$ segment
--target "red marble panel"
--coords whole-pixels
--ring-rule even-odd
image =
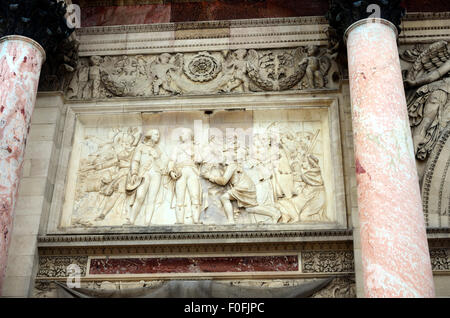
[[[153,4],[151,5],[123,6],[97,7],[86,7],[81,9],[81,22],[83,27],[98,26],[125,25],[141,24],[162,23],[170,22],[171,10],[171,4]]]
[[[239,0],[207,0],[203,1],[164,1],[166,3],[137,5],[114,5],[102,6],[82,4],[82,26],[86,27],[93,26],[102,26],[160,23],[173,22],[201,21],[266,18],[312,16],[323,16],[328,11],[329,0],[306,1],[288,0],[243,1]],[[450,11],[450,0],[403,0],[402,5],[410,12],[435,12]]]
[[[250,1],[248,2],[235,0],[219,1],[190,2],[186,3],[172,3],[171,22],[196,21],[226,20],[233,19],[273,18],[280,17],[294,17],[299,16],[324,15],[328,8],[328,1],[314,1],[282,0]]]
[[[278,271],[285,272],[298,271],[299,266],[298,261],[298,256],[291,255],[289,256],[260,256],[238,257],[212,257],[190,258],[137,258],[91,259],[89,273],[93,275],[104,274],[143,274],[166,273],[217,273],[240,272],[267,272]]]
[[[403,5],[407,10],[409,12],[439,12],[450,11],[450,1],[448,0],[405,0],[403,1]]]

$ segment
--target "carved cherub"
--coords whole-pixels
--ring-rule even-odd
[[[314,45],[308,45],[306,52],[307,56],[299,63],[300,68],[302,66],[306,68],[306,75],[308,82],[310,88],[323,88],[325,85],[325,77],[331,65],[330,59],[321,52],[318,46]]]
[[[180,91],[172,86],[171,83],[172,78],[171,73],[175,74],[179,73],[182,68],[183,59],[181,54],[177,54],[174,56],[168,53],[163,53],[151,64],[149,70],[150,74],[150,78],[152,82],[152,87],[155,95],[160,95],[160,88],[172,93],[178,94]]]
[[[228,76],[226,77],[227,81],[222,90],[226,92],[230,92],[235,89],[241,86],[244,92],[249,92],[249,84],[248,79],[246,75],[247,71],[247,49],[239,49],[227,55],[226,67]]]
[[[410,71],[406,73],[405,83],[407,87],[414,87],[421,86],[417,89],[412,91],[408,99],[408,110],[412,132],[416,158],[420,160],[425,160],[435,145],[445,127],[450,120],[450,45],[444,41],[440,41],[433,44],[418,55]]]
[[[91,56],[89,60],[90,67],[89,70],[89,82],[91,90],[91,94],[92,98],[97,98],[101,95],[100,94],[101,74],[100,65],[102,61],[101,57],[97,56]]]

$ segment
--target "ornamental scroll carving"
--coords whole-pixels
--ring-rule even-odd
[[[184,224],[204,224],[208,225],[235,224],[312,224],[333,222],[335,216],[327,202],[332,194],[328,176],[324,174],[324,160],[331,160],[325,152],[325,140],[320,121],[301,122],[295,121],[273,121],[274,116],[284,116],[297,114],[293,111],[251,112],[245,111],[231,112],[223,111],[209,116],[201,112],[147,115],[146,126],[131,125],[127,127],[109,128],[86,128],[84,136],[77,137],[81,150],[72,168],[74,172],[74,196],[72,202],[68,191],[65,209],[70,212],[71,218],[66,226],[77,227],[118,226],[126,225],[145,226]],[[194,127],[177,127],[174,118],[186,118],[204,118],[194,122]],[[242,127],[230,129],[226,122],[232,122],[240,117]],[[151,120],[158,124],[152,125]]]
[[[450,101],[450,45],[444,41],[439,41],[429,46],[417,45],[401,54],[401,58],[406,62],[411,63],[409,67],[404,73],[404,78],[406,90],[408,111],[419,175],[421,181],[422,195],[425,217],[428,227],[450,227],[450,221]]]
[[[307,47],[300,47],[289,50],[259,50],[249,49],[227,50],[219,52],[178,53],[174,54],[166,53],[158,55],[112,56],[93,56],[81,59],[72,77],[66,86],[66,94],[69,99],[91,99],[118,97],[144,97],[164,95],[187,94],[205,94],[295,90],[334,88],[337,84],[332,81],[338,79],[337,66],[333,59],[335,55],[325,48],[312,45]]]

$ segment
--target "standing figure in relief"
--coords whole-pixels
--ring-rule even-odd
[[[281,134],[279,135],[273,132],[271,134],[273,138],[272,139],[270,148],[272,152],[273,165],[274,173],[273,172],[274,180],[274,186],[275,190],[276,198],[285,198],[289,199],[292,198],[294,189],[294,182],[293,175],[290,162],[291,156],[287,142],[285,134]]]
[[[306,159],[302,164],[302,174],[301,172],[302,180],[305,185],[297,197],[300,198],[305,202],[302,204],[297,204],[301,202],[296,202],[298,209],[300,221],[328,221],[326,214],[326,205],[325,190],[318,159],[313,155],[308,155]]]
[[[198,224],[200,220],[202,192],[200,180],[200,173],[197,167],[198,155],[194,148],[194,138],[192,130],[184,127],[179,137],[179,142],[169,164],[168,169],[170,178],[175,182],[176,210],[176,224],[184,224],[185,209],[188,205],[186,193],[188,192],[192,214],[194,224]]]
[[[293,160],[291,165],[293,170],[295,189],[295,196],[289,200],[287,199],[282,199],[277,202],[277,206],[281,209],[283,222],[314,221],[328,221],[326,214],[326,204],[325,189],[318,158],[311,154],[316,144],[320,130],[317,130],[313,136],[310,132],[306,134],[302,133],[298,135],[297,148],[300,155]]]
[[[145,224],[150,226],[157,202],[159,192],[160,194],[162,176],[165,174],[167,160],[165,156],[158,146],[160,138],[160,133],[158,129],[150,129],[145,133],[142,141],[136,148],[132,159],[126,189],[128,194],[131,196],[129,204],[131,208],[127,224],[134,224],[138,216],[142,209],[145,199],[147,204],[145,215]]]
[[[172,71],[176,73],[181,70],[182,56],[177,54],[174,58],[168,53],[162,53],[150,66],[150,77],[152,84],[153,91],[155,95],[160,95],[160,88],[162,88],[166,91],[170,93],[179,93],[179,91],[170,86],[170,82],[171,78],[170,73]]]
[[[228,57],[226,63],[226,69],[224,78],[226,79],[225,83],[221,86],[221,90],[228,93],[241,86],[243,92],[249,92],[249,81],[246,74],[247,72],[247,50],[243,49],[239,49],[234,52],[228,54]]]
[[[101,73],[100,68],[101,58],[98,56],[91,56],[90,58],[89,79],[92,94],[91,97],[94,98],[98,98],[100,95]]]
[[[306,67],[306,75],[310,89],[317,88],[324,88],[325,84],[324,76],[327,74],[329,69],[331,65],[331,62],[327,56],[320,56],[320,50],[318,46],[314,45],[309,45],[307,49],[307,56],[298,65]]]
[[[409,88],[416,88],[411,91],[412,95],[408,97],[408,110],[416,158],[423,161],[427,159],[450,120],[450,45],[445,41],[438,41],[430,46],[416,57],[412,69],[406,73],[405,85]]]

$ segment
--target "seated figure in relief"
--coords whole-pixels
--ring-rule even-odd
[[[127,224],[134,224],[138,216],[141,212],[144,204],[146,201],[145,216],[145,224],[150,226],[158,200],[161,189],[162,176],[166,173],[167,159],[163,152],[159,149],[158,145],[160,138],[160,133],[158,129],[150,129],[146,131],[142,140],[136,148],[132,159],[128,176],[126,188],[129,198],[130,211]]]

